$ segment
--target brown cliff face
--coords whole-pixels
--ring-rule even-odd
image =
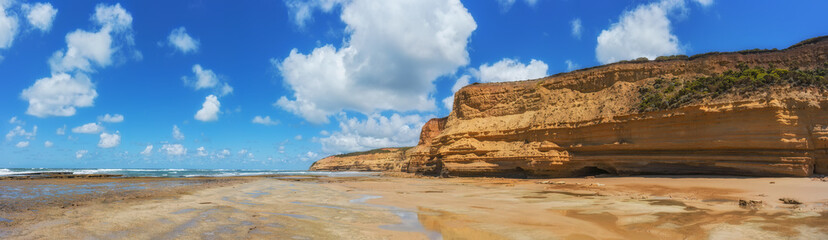
[[[324,158],[312,164],[309,170],[314,171],[398,171],[403,171],[403,167],[408,164],[405,160],[405,151],[409,148],[382,148],[363,152],[335,155]]]
[[[812,70],[819,69],[817,79],[825,80],[824,70],[828,65],[828,38],[822,36],[780,51],[754,51],[738,53],[713,53],[676,60],[616,63],[527,81],[501,83],[473,84],[456,92],[453,110],[448,117],[429,121],[424,127],[418,145],[405,153],[399,170],[430,175],[531,177],[550,176],[579,176],[605,173],[616,174],[712,174],[770,176],[806,176],[814,174],[828,174],[828,89],[825,84],[802,84],[796,81],[712,94],[717,89],[705,89],[699,93],[693,92],[668,107],[643,110],[645,93],[641,89],[650,88],[665,80],[675,85],[683,95],[695,80],[712,76],[723,76],[746,66],[751,67]]]
[[[470,85],[456,92],[454,107],[441,134],[432,140],[429,159],[440,163],[441,170],[420,171],[424,173],[440,172],[455,176],[578,176],[604,173],[619,174],[716,174],[770,176],[803,176],[828,173],[828,147],[828,94],[824,88],[804,86],[773,86],[746,93],[726,93],[720,96],[698,99],[680,107],[642,113],[638,106],[642,103],[640,89],[652,85],[656,79],[671,79],[678,83],[735,70],[740,63],[752,67],[796,69],[813,69],[828,65],[828,42],[824,40],[784,50],[745,54],[736,53],[710,54],[685,60],[654,61],[633,63],[617,63],[529,81]]]
[[[434,118],[425,123],[422,129],[418,145],[412,148],[406,152],[406,159],[408,162],[408,167],[404,170],[408,172],[413,172],[434,175],[439,174],[442,167],[442,162],[436,159],[436,153],[432,147],[432,139],[440,135],[444,129],[448,118],[444,117],[445,118]]]

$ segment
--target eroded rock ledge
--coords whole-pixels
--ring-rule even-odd
[[[764,176],[807,176],[815,174],[828,174],[828,89],[819,85],[786,84],[769,86],[747,92],[728,92],[712,97],[704,97],[673,108],[651,111],[641,111],[642,88],[651,87],[657,81],[686,82],[748,67],[813,70],[828,67],[828,38],[823,37],[804,41],[785,50],[706,54],[682,59],[617,63],[555,75],[540,79],[516,82],[477,84],[464,87],[455,94],[454,107],[448,117],[429,121],[424,127],[419,144],[401,154],[397,152],[361,157],[357,165],[344,158],[319,160],[311,169],[348,170],[362,170],[369,160],[390,162],[383,164],[369,164],[372,170],[404,171],[430,175],[531,177],[554,176],[558,177],[602,174],[714,174]]]

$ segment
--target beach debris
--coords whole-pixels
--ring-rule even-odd
[[[748,208],[755,209],[760,207],[763,205],[763,201],[757,200],[744,200],[740,199],[738,202],[740,207],[744,208]]]
[[[198,204],[212,204],[212,202],[201,202]]]
[[[780,198],[779,200],[783,202],[785,204],[792,204],[797,205],[802,204],[802,203],[794,199],[790,198]]]
[[[771,181],[770,184],[775,184],[775,182]]]
[[[564,181],[553,181],[555,182],[551,181],[547,180],[548,181],[540,181],[535,183],[542,184],[546,184],[563,185],[567,183]]]
[[[596,186],[598,187],[605,186],[605,184],[599,183],[590,183],[589,186]]]

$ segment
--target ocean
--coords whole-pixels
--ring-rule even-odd
[[[375,172],[336,172],[314,171],[288,170],[236,169],[158,169],[138,168],[134,169],[130,168],[109,169],[97,168],[0,168],[0,176],[4,176],[20,174],[27,174],[45,172],[71,172],[74,174],[107,174],[122,175],[125,177],[171,177],[175,178],[196,177],[218,177],[241,176],[271,175],[275,174],[282,175],[315,175],[338,176],[368,176],[379,175]]]

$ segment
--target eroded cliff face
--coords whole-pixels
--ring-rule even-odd
[[[409,165],[405,157],[405,151],[409,148],[385,148],[362,152],[330,156],[317,161],[308,170],[315,171],[401,171],[405,171],[404,167]]]
[[[445,127],[429,144],[429,155],[411,158],[410,166],[435,166],[431,168],[408,168],[415,172],[456,176],[578,176],[604,173],[619,174],[715,174],[769,176],[804,176],[828,173],[828,94],[825,89],[805,86],[775,86],[748,94],[729,93],[715,98],[707,98],[679,108],[641,113],[637,106],[641,103],[640,87],[651,85],[657,79],[672,79],[685,81],[737,69],[737,65],[800,69],[814,69],[828,64],[828,40],[778,51],[746,54],[735,53],[707,55],[689,60],[654,61],[639,63],[618,63],[529,81],[470,85],[456,92],[454,108],[446,120]]]
[[[464,87],[455,94],[454,107],[448,117],[432,120],[425,124],[419,144],[393,160],[383,159],[400,164],[383,164],[387,169],[433,175],[456,176],[559,177],[602,174],[716,174],[762,176],[806,176],[814,174],[828,174],[828,88],[803,85],[777,85],[753,90],[748,93],[730,92],[712,97],[701,98],[674,108],[643,112],[639,106],[642,102],[641,89],[652,85],[659,79],[682,82],[732,71],[742,66],[791,69],[812,69],[828,67],[828,40],[824,37],[780,51],[763,51],[747,53],[717,53],[680,60],[616,63],[527,81],[500,83],[476,84]],[[315,164],[312,169],[325,165],[353,166],[347,161],[331,161],[326,158]]]

